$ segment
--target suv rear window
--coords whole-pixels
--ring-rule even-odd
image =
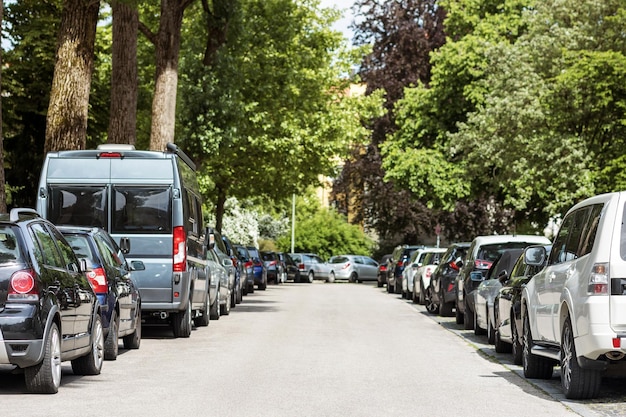
[[[150,188],[133,186],[114,186],[112,206],[112,222],[111,233],[163,234],[172,232],[172,210],[171,191],[169,186],[151,186]]]

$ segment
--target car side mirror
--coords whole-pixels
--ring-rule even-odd
[[[233,265],[233,263],[231,259],[229,258],[224,258],[222,261],[222,265],[225,267],[232,267]]]
[[[474,271],[470,273],[470,280],[472,281],[479,282],[483,281],[483,276],[481,272],[478,271]]]
[[[534,266],[543,266],[546,260],[547,254],[546,249],[542,246],[531,246],[526,248],[524,252],[524,260],[527,265]]]

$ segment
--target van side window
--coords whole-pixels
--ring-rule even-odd
[[[114,186],[112,207],[116,208],[112,212],[112,222],[111,233],[124,233],[159,234],[172,232],[172,195],[170,186],[153,186],[149,187],[125,186]]]
[[[106,186],[83,186],[49,185],[48,219],[55,224],[60,224],[82,226],[93,226],[107,229],[107,223]]]
[[[185,220],[187,228],[192,234],[197,236],[199,233],[197,218],[197,207],[195,203],[195,199],[194,195],[190,193],[187,189],[183,189],[183,213]]]

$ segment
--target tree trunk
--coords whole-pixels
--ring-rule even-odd
[[[84,149],[86,145],[89,95],[94,64],[94,48],[100,0],[64,0],[58,39],[55,67],[48,109],[44,151],[46,152],[69,149]]]
[[[178,62],[180,47],[182,21],[185,8],[189,6],[193,0],[162,0],[159,30],[155,38],[156,61],[155,88],[152,107],[152,121],[151,126],[150,149],[155,150],[164,150],[167,142],[174,142],[176,101],[178,74]]]
[[[3,213],[7,212],[7,202],[6,185],[4,165],[4,146],[3,142],[2,119],[2,103],[1,84],[2,78],[1,74],[2,64],[2,48],[0,48],[0,212]],[[3,2],[0,2],[0,28],[3,22],[4,12]]]
[[[108,130],[108,143],[136,144],[136,126],[138,87],[137,49],[138,27],[138,11],[136,5],[131,5],[118,1],[112,1],[112,24],[113,32],[112,55],[112,72],[110,118]]]
[[[225,211],[226,194],[224,186],[216,185],[215,191],[217,194],[216,211],[215,209],[216,215],[216,222],[215,227],[218,232],[222,232],[223,219]]]

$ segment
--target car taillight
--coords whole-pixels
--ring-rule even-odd
[[[305,269],[305,267],[304,263],[300,263],[302,264],[299,264],[299,269],[301,270]]]
[[[588,290],[590,294],[595,295],[604,295],[608,294],[609,274],[609,267],[608,263],[598,263],[593,265],[592,270],[590,276]]]
[[[403,262],[404,261],[400,260],[397,262],[397,266],[399,267],[402,267],[403,266]]]
[[[381,265],[380,267],[380,271],[382,272],[387,270],[385,269],[387,269],[385,265]]]
[[[245,261],[245,265],[244,263],[245,268],[251,268],[253,266],[253,262],[251,260],[246,262]]]
[[[343,269],[347,269],[349,268],[351,264],[348,262],[349,263],[345,263],[342,268]]]
[[[450,268],[456,271],[459,271],[459,268],[457,264],[453,261],[449,263]]]
[[[106,275],[104,269],[101,267],[97,267],[86,273],[87,277],[95,293],[108,293],[108,285]]]
[[[448,284],[448,288],[447,291],[448,293],[454,290],[455,284],[455,282],[454,284],[453,282]]]
[[[491,261],[477,259],[476,261],[475,259],[475,268],[478,269],[488,269],[491,267],[492,263]]]
[[[119,152],[101,152],[98,154],[98,158],[122,158],[123,156],[123,154]]]
[[[426,278],[429,279],[431,277],[432,273],[432,269],[429,267],[427,267],[425,273]]]
[[[37,291],[33,270],[21,270],[13,273],[10,279],[10,283],[7,296],[7,301],[18,301],[22,302],[27,301],[39,301],[39,295]]]
[[[182,272],[186,271],[186,238],[184,229],[181,225],[174,228],[173,233],[173,272]]]
[[[275,261],[270,261],[268,265],[271,266],[275,266],[277,265],[277,261],[273,260]]]

